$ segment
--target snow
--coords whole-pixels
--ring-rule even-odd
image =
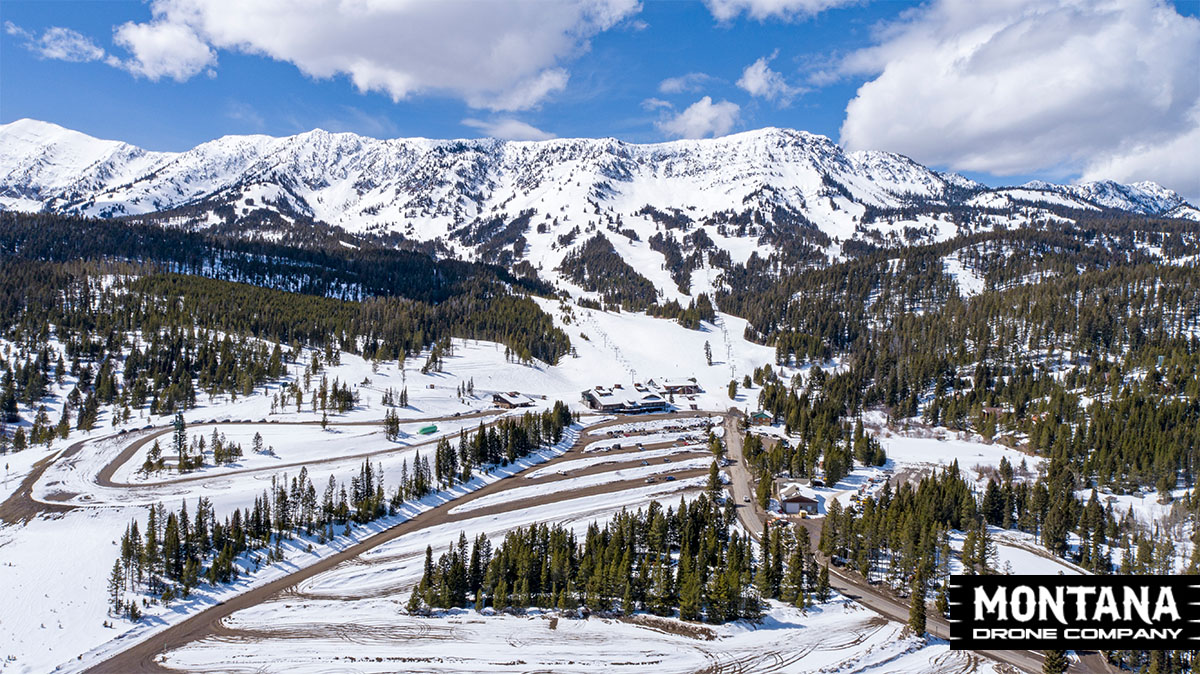
[[[438,432],[430,435],[418,435],[418,429],[426,425],[425,421],[400,425],[401,437],[395,442],[387,441],[381,424],[354,426],[332,426],[324,430],[281,424],[193,425],[186,430],[190,438],[203,437],[208,443],[214,430],[225,437],[227,442],[241,445],[243,452],[241,459],[229,465],[217,466],[209,464],[184,476],[221,476],[227,473],[251,470],[276,471],[276,466],[307,462],[327,461],[342,455],[377,452],[393,448],[411,464],[413,452],[402,452],[408,447],[430,452],[440,438],[456,439],[461,430],[474,430],[480,422],[487,423],[501,417],[496,415],[487,417],[445,420],[437,422]],[[157,474],[143,475],[140,470],[152,444],[148,444],[112,475],[115,483],[151,484],[180,477],[168,469]],[[172,453],[169,430],[159,440],[164,457]],[[271,454],[253,452],[254,434],[261,434],[264,450],[273,450]]]
[[[337,603],[337,620],[314,625],[303,619],[309,613],[323,617],[329,603],[299,599],[291,608],[276,605],[228,623],[235,639],[208,639],[171,652],[164,666],[194,672],[224,671],[235,672],[317,672],[348,669],[357,672],[565,672],[598,673],[753,672],[776,670],[791,672],[998,672],[995,663],[966,652],[953,652],[945,641],[917,639],[900,624],[883,619],[839,598],[806,612],[772,602],[764,621],[758,625],[740,623],[711,627],[640,616],[628,621],[604,618],[574,619],[536,611],[524,615],[484,614],[462,609],[425,618],[399,614],[399,601],[356,603],[352,611]],[[295,639],[304,639],[305,650],[295,650]]]
[[[705,446],[699,445],[689,445],[687,446],[676,446],[659,449],[589,457],[560,463],[555,466],[537,470],[528,475],[529,479],[539,478],[556,473],[569,473],[573,471],[595,467],[610,463],[657,460],[677,454],[693,453],[706,450]]]
[[[912,638],[901,625],[887,621],[839,597],[806,612],[772,602],[762,624],[696,625],[669,619],[636,618],[632,623],[594,616],[586,621],[533,611],[517,616],[457,610],[416,618],[401,611],[408,592],[419,580],[427,545],[437,557],[462,534],[469,540],[484,532],[496,542],[509,530],[537,522],[558,522],[582,534],[592,521],[605,521],[624,508],[639,508],[655,498],[673,505],[679,495],[694,496],[702,481],[698,479],[575,498],[432,526],[392,540],[351,561],[312,578],[280,597],[237,613],[223,621],[229,636],[208,638],[169,652],[161,663],[167,667],[191,671],[258,671],[315,672],[324,670],[449,672],[567,670],[574,672],[688,672],[714,665],[750,669],[891,671],[904,668],[923,672],[957,671],[968,665],[990,669],[992,663],[949,651],[945,642]],[[572,487],[568,480],[545,485],[542,490],[561,494]],[[305,650],[295,651],[296,640],[304,640]]]
[[[521,415],[532,409],[498,411],[491,407],[491,393],[517,391],[532,398],[535,412],[561,399],[581,411],[580,391],[596,384],[696,377],[706,393],[677,399],[677,405],[715,411],[747,403],[728,400],[725,384],[774,359],[773,350],[742,340],[743,320],[725,316],[697,331],[641,314],[601,312],[539,300],[559,325],[570,332],[587,331],[593,340],[575,340],[578,354],[557,365],[507,362],[502,344],[455,340],[442,372],[420,373],[426,354],[407,359],[402,369],[396,362],[373,364],[343,352],[338,366],[328,365],[317,376],[350,384],[358,392],[359,405],[344,414],[329,414],[329,430],[320,429],[321,413],[308,405],[272,410],[272,398],[303,375],[303,365],[312,359],[307,350],[287,366],[287,377],[257,388],[250,397],[200,394],[197,407],[184,413],[189,435],[210,438],[214,428],[242,446],[244,455],[235,466],[207,466],[183,477],[167,472],[138,477],[145,449],[133,454],[113,475],[114,488],[98,484],[95,475],[132,442],[158,436],[169,463],[171,418],[136,410],[128,424],[113,424],[111,407],[102,406],[95,431],[73,431],[67,439],[2,458],[9,465],[3,493],[7,498],[35,463],[82,441],[70,460],[57,459],[33,486],[33,499],[77,507],[66,514],[38,517],[25,525],[0,525],[0,557],[11,565],[0,568],[0,580],[8,595],[0,614],[0,625],[15,632],[0,636],[0,653],[14,657],[5,668],[46,672],[85,654],[84,665],[149,632],[350,544],[343,538],[309,552],[305,540],[285,547],[287,561],[263,569],[234,586],[220,589],[201,587],[188,602],[146,608],[150,616],[137,626],[115,618],[116,629],[105,628],[105,584],[122,531],[134,517],[144,523],[147,506],[160,502],[173,509],[202,495],[211,500],[218,515],[250,506],[274,476],[296,475],[304,464],[314,484],[346,480],[360,469],[365,452],[382,470],[388,485],[396,485],[401,465],[441,437],[452,437],[504,415]],[[705,425],[720,420],[703,414],[684,431],[665,431],[679,422],[630,419],[617,428],[618,433],[644,431],[669,443],[688,436],[696,443],[623,456],[622,461],[655,461],[618,472],[604,471],[605,452],[566,470],[600,472],[563,480],[561,489],[597,488],[616,482],[658,477],[657,483],[581,499],[580,509],[593,513],[597,504],[620,508],[700,489],[707,476],[664,482],[663,473],[706,470],[711,461],[702,445]],[[383,393],[408,389],[410,407],[396,409],[404,434],[393,444],[382,437]],[[416,504],[397,519],[406,518],[508,475],[517,469],[478,474],[472,483]],[[496,493],[510,499],[545,493],[545,488],[531,484]],[[354,531],[353,540],[400,522],[391,518]],[[255,433],[260,433],[275,455],[255,455],[250,448]],[[433,437],[415,435],[416,428],[435,417],[440,431]],[[74,380],[69,377],[52,391],[60,407]],[[700,451],[702,457],[663,463],[672,454]],[[703,343],[713,344],[714,366],[705,365]],[[539,518],[557,517],[555,509],[542,508],[527,515]],[[474,395],[457,396],[460,385],[474,384]],[[585,414],[584,425],[612,418]],[[69,545],[70,555],[44,555]],[[600,335],[620,336],[603,345]],[[49,405],[52,421],[62,412]],[[530,459],[522,467],[547,457],[543,454]]]
[[[80,667],[207,607],[287,574],[346,547],[363,538],[396,525],[416,515],[562,453],[575,439],[573,431],[556,448],[541,450],[512,465],[489,473],[479,472],[471,482],[405,505],[400,514],[354,528],[353,534],[322,545],[312,538],[301,537],[285,544],[285,561],[262,568],[233,584],[214,588],[203,583],[190,598],[167,608],[153,604],[145,610],[149,617],[136,626],[123,619],[112,619],[106,612],[107,575],[118,553],[117,542],[130,519],[145,520],[145,506],[161,498],[173,508],[176,504],[160,494],[147,495],[145,489],[109,493],[95,489],[90,508],[73,510],[57,518],[40,517],[25,527],[0,527],[0,547],[8,564],[0,567],[0,582],[5,586],[9,601],[0,606],[0,626],[16,627],[3,648],[22,671],[48,672],[58,667],[77,667],[72,660],[76,654],[87,654]],[[173,499],[203,495],[211,498],[218,516],[247,505],[265,488],[264,474],[170,491]],[[69,554],[47,556],[44,552],[60,550],[69,541]],[[115,439],[99,440],[94,445],[116,449]],[[78,467],[92,473],[98,463],[82,461]],[[103,628],[102,621],[111,619],[118,629]],[[35,624],[48,628],[28,629]]]
[[[605,473],[575,477],[555,482],[567,490],[578,490],[615,482],[641,479],[696,469],[708,469],[713,461],[711,457],[704,457],[669,463],[653,464],[623,469]],[[501,504],[533,498],[544,494],[546,488],[541,485],[530,485],[511,489],[492,495],[473,500],[463,505],[454,507],[449,510],[452,515],[464,513]],[[671,482],[682,482],[686,485],[701,485],[708,479],[702,478]]]
[[[1107,490],[1097,493],[1101,506],[1108,508],[1110,504],[1118,518],[1132,510],[1135,517],[1144,524],[1152,525],[1164,519],[1172,512],[1173,505],[1185,497],[1192,491],[1186,488],[1178,488],[1172,491],[1173,502],[1166,504],[1159,503],[1159,493],[1155,491],[1139,491],[1132,494],[1116,495]],[[1091,493],[1090,489],[1076,491],[1076,497],[1086,502],[1090,499]]]
[[[664,443],[674,443],[681,444],[703,440],[702,434],[694,432],[681,432],[679,433],[653,433],[638,435],[634,441],[622,441],[623,436],[616,436],[611,439],[592,442],[585,447],[584,452],[602,452],[614,449],[618,444],[625,449],[636,442],[645,445]]]
[[[883,428],[877,436],[888,457],[890,467],[896,470],[913,469],[918,471],[947,466],[956,460],[965,479],[975,482],[977,487],[986,487],[987,473],[981,474],[979,470],[997,469],[1002,459],[1006,459],[1017,470],[1023,461],[1030,471],[1035,471],[1044,459],[1020,452],[998,443],[988,443],[978,436],[955,432],[942,428],[900,434]]]
[[[1090,573],[1075,565],[1046,551],[1031,534],[1014,530],[1007,530],[989,526],[988,531],[995,548],[996,557],[988,563],[995,569],[1005,574],[1026,575],[1058,575],[1076,576]],[[957,554],[961,554],[966,535],[962,532],[953,531],[949,535],[951,549]],[[963,567],[957,558],[951,561],[951,574],[962,574]]]
[[[356,233],[396,231],[418,241],[439,240],[457,255],[475,259],[478,251],[450,233],[495,218],[509,223],[525,211],[535,211],[522,254],[552,280],[565,255],[595,233],[600,233],[668,299],[684,300],[717,289],[712,273],[693,274],[693,288],[682,294],[647,241],[661,226],[638,212],[646,205],[683,212],[737,263],[773,252],[752,229],[740,237],[733,226],[723,235],[717,231],[729,212],[753,208],[770,218],[777,207],[802,215],[835,240],[828,253],[838,256],[838,242],[873,235],[904,237],[908,228],[927,229],[935,242],[957,235],[957,227],[947,219],[920,215],[911,220],[860,224],[867,207],[902,208],[915,197],[946,204],[962,188],[975,192],[967,204],[1005,209],[1016,203],[1035,205],[1028,213],[988,218],[1018,226],[1050,214],[1036,205],[1093,209],[1098,205],[1150,214],[1200,217],[1179,195],[1149,182],[1125,186],[1109,182],[1064,186],[1043,183],[993,190],[953,175],[937,173],[898,154],[874,151],[847,153],[826,137],[793,130],[769,128],[719,138],[641,145],[606,139],[556,139],[534,143],[491,140],[378,139],[316,130],[278,139],[260,135],[222,137],[180,153],[151,153],[121,142],[99,140],[43,122],[20,120],[0,127],[0,208],[110,216],[149,214],[186,205],[202,205],[202,210],[175,225],[209,227],[221,221],[215,211],[230,205],[236,219],[262,207],[289,218],[298,213]],[[581,232],[572,245],[560,246],[557,239],[578,226]],[[633,229],[636,242],[608,230]],[[576,298],[587,294],[558,279]]]
[[[977,274],[974,270],[968,269],[957,255],[943,257],[944,271],[954,279],[958,287],[960,295],[965,299],[970,298],[985,291],[986,287],[984,279]]]

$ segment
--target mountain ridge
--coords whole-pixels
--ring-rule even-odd
[[[569,253],[594,236],[603,236],[669,297],[689,272],[709,265],[712,250],[737,263],[807,246],[809,254],[838,259],[848,241],[887,245],[943,240],[965,232],[1069,219],[1070,212],[1113,210],[1148,216],[1200,219],[1200,211],[1172,191],[1150,182],[1127,185],[1105,181],[1062,186],[1035,180],[1022,186],[991,188],[956,174],[932,170],[905,156],[885,151],[846,151],[829,138],[804,131],[771,127],[715,138],[634,145],[614,138],[531,141],[406,138],[382,139],[317,129],[286,137],[229,134],[181,152],[152,152],[121,141],[103,140],[50,123],[26,119],[0,125],[0,209],[104,217],[155,217],[167,213],[172,224],[196,228],[231,226],[277,233],[298,219],[321,222],[360,234],[397,235],[416,242],[433,242],[446,254],[507,264],[523,262],[552,275]],[[701,250],[710,252],[681,271],[679,259]],[[658,273],[674,265],[675,283]]]

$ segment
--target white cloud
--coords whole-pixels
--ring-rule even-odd
[[[652,97],[643,100],[640,105],[643,109],[652,111],[661,108],[669,109],[673,107],[670,102]]]
[[[704,0],[710,11],[718,21],[730,21],[744,12],[752,18],[760,21],[769,18],[793,19],[817,14],[827,9],[856,4],[862,0]]]
[[[265,120],[259,112],[251,105],[240,101],[231,101],[227,104],[225,114],[228,119],[243,123],[256,130],[263,130],[266,126]]]
[[[770,101],[777,101],[782,106],[787,106],[795,96],[803,92],[800,88],[789,85],[781,74],[771,69],[768,64],[775,57],[774,53],[771,57],[762,57],[744,69],[742,76],[736,83],[738,87],[748,92],[751,96],[764,98]]]
[[[487,2],[402,2],[394,0],[307,0],[300,6],[289,0],[151,0],[154,20],[142,27],[175,26],[198,37],[208,47],[257,54],[293,64],[314,79],[346,75],[361,92],[379,91],[398,101],[419,93],[437,93],[461,98],[473,107],[494,110],[530,109],[565,86],[569,75],[562,65],[587,49],[591,37],[641,10],[637,0],[573,0],[549,3],[526,0],[491,0]],[[134,55],[142,72],[187,73],[189,68],[178,68],[169,52],[161,52],[167,63],[155,63],[149,53]]]
[[[1200,110],[1200,20],[1179,15],[1172,7],[1157,0],[1056,0],[1013,0],[981,3],[970,0],[935,0],[881,30],[875,46],[850,54],[840,65],[841,73],[873,75],[848,105],[840,140],[851,149],[884,149],[908,154],[925,163],[1002,175],[1045,171],[1101,177],[1156,180],[1194,194],[1200,177],[1200,153],[1196,152]]]
[[[71,29],[62,27],[53,27],[46,29],[40,37],[36,37],[28,31],[10,22],[5,22],[5,32],[24,41],[24,47],[43,58],[74,62],[87,62],[105,59],[106,52],[87,37]]]
[[[481,130],[488,137],[506,140],[545,140],[556,138],[555,134],[543,131],[524,122],[515,119],[507,118],[490,121],[485,121],[471,118],[462,120],[463,125]]]
[[[143,76],[154,81],[167,77],[182,82],[216,64],[216,54],[187,25],[158,21],[145,24],[129,22],[118,27],[114,33],[114,42],[130,51],[133,58],[120,62],[121,67],[136,75]]]
[[[1093,159],[1085,169],[1081,177],[1084,181],[1109,179],[1127,183],[1147,180],[1151,180],[1173,189],[1194,205],[1200,204],[1200,162],[1196,159],[1200,150],[1200,107],[1193,111],[1194,124],[1191,130],[1159,143],[1149,143],[1108,156]]]
[[[710,96],[705,96],[677,115],[657,124],[659,129],[670,136],[693,139],[709,136],[721,136],[729,133],[738,120],[740,108],[737,104],[727,101],[713,102]]]
[[[551,68],[543,71],[525,80],[516,82],[507,90],[497,93],[469,94],[467,100],[472,107],[507,111],[528,109],[535,106],[552,93],[565,89],[569,76],[568,72],[561,68]]]
[[[659,84],[658,89],[660,93],[669,94],[674,94],[700,91],[706,83],[714,79],[710,75],[700,72],[692,72],[681,76],[664,79]]]

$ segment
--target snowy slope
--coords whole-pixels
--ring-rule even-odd
[[[506,263],[527,260],[550,278],[566,254],[597,233],[610,239],[621,255],[650,277],[663,267],[664,255],[649,248],[648,239],[659,231],[682,236],[700,229],[735,261],[772,252],[762,238],[765,227],[803,228],[810,225],[834,242],[827,252],[836,258],[842,242],[857,238],[892,239],[911,230],[928,240],[943,240],[959,232],[949,219],[877,214],[904,207],[968,206],[995,210],[1025,204],[1027,220],[1046,208],[1117,209],[1142,214],[1200,218],[1200,213],[1175,193],[1149,182],[1127,185],[1105,182],[1066,186],[1043,183],[993,190],[958,175],[935,172],[901,155],[875,151],[847,153],[825,136],[774,127],[711,139],[640,145],[609,139],[561,139],[533,142],[479,140],[380,139],[316,130],[288,137],[226,136],[180,153],[149,152],[118,141],[103,141],[44,122],[21,120],[0,126],[0,209],[67,213],[106,217],[174,211],[171,223],[204,227],[239,220],[259,211],[322,221],[355,233],[397,233],[418,241],[438,240],[457,255]],[[651,281],[669,298],[677,294],[665,270]]]

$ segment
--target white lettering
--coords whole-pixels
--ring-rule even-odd
[[[1077,586],[1072,586],[1065,589],[1066,592],[1076,597],[1076,621],[1083,621],[1087,620],[1086,610],[1087,606],[1086,598],[1096,592],[1095,588],[1091,587]]]
[[[1094,617],[1094,621],[1100,621],[1106,614],[1114,621],[1121,620],[1119,607],[1111,587],[1101,587],[1098,594],[1096,607]]]
[[[1132,620],[1133,616],[1133,611],[1136,610],[1143,623],[1149,624],[1151,621],[1149,615],[1149,587],[1145,586],[1140,586],[1140,593],[1132,587],[1126,586],[1124,589],[1124,610],[1126,620]]]
[[[1036,597],[1032,588],[1028,586],[1020,586],[1013,590],[1011,597],[1012,610],[1013,618],[1019,621],[1028,621],[1033,618],[1037,610],[1036,603]]]
[[[1062,587],[1057,588],[1053,594],[1049,588],[1042,586],[1040,590],[1039,598],[1041,606],[1039,620],[1046,621],[1048,612],[1052,612],[1059,623],[1066,624],[1067,622],[1064,613],[1064,606],[1065,600]]]
[[[995,618],[1000,621],[1007,621],[1006,600],[1006,589],[1003,587],[997,588],[995,594],[992,598],[988,598],[985,590],[978,586],[975,590],[975,616],[976,620],[983,620],[987,613],[996,614]]]
[[[1154,612],[1154,621],[1157,622],[1165,613],[1171,619],[1178,622],[1181,618],[1177,608],[1171,587],[1162,587],[1160,589]]]

